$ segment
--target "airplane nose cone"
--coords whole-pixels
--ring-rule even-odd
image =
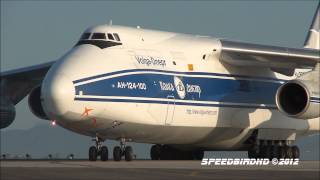
[[[68,77],[67,75],[62,73],[54,74],[49,73],[48,75],[43,82],[42,89],[43,103],[44,109],[49,116],[57,120],[67,114],[70,109],[72,106],[72,104],[74,96],[75,89],[72,82]]]

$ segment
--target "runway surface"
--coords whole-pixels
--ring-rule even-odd
[[[36,179],[45,179],[49,180],[54,179],[75,179],[79,180],[96,179],[117,179],[121,180],[132,179],[142,180],[151,179],[181,179],[185,180],[194,179],[275,179],[320,179],[320,161],[302,161],[296,166],[280,166],[276,165],[260,166],[217,166],[213,165],[207,166],[201,166],[199,161],[161,161],[137,160],[130,162],[120,161],[122,162],[115,162],[111,160],[104,162],[99,161],[95,162],[73,160],[67,161],[1,161],[1,180]]]

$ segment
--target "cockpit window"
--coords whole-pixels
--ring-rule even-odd
[[[80,39],[75,46],[83,45],[84,44],[88,44],[96,46],[102,49],[115,46],[122,45],[122,42],[121,42],[118,34],[114,33],[114,34],[109,33],[107,34],[98,32],[95,32],[91,33],[84,33],[81,37]],[[108,36],[108,38],[105,37]],[[90,37],[91,35],[91,39]]]
[[[117,33],[113,33],[114,38],[115,36],[116,41],[120,41],[120,38],[118,34]]]
[[[112,34],[108,33],[107,36],[108,34],[108,39],[110,40],[114,40],[114,38]]]
[[[82,40],[87,39],[89,39],[90,35],[90,33],[83,33],[80,39]]]
[[[93,39],[106,39],[106,35],[103,33],[93,33],[92,37],[90,38]]]

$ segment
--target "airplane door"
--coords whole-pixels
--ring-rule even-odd
[[[167,107],[165,121],[165,125],[171,125],[173,122],[174,115],[175,109],[175,97],[171,95],[170,95],[168,96],[167,97]]]

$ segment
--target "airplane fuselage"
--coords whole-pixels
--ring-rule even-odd
[[[220,40],[214,38],[115,26],[99,26],[86,30],[90,37],[81,40],[49,70],[42,84],[42,92],[43,106],[48,116],[62,126],[75,132],[93,137],[97,136],[103,139],[116,139],[126,138],[136,142],[195,147],[214,150],[241,149],[246,148],[245,143],[255,129],[264,129],[275,133],[275,138],[283,132],[295,134],[295,138],[319,132],[319,119],[302,120],[287,117],[278,110],[275,101],[275,95],[281,84],[294,77],[289,77],[275,73],[268,68],[244,68],[231,66],[219,60],[221,48]],[[91,39],[95,33],[113,34],[113,40]],[[115,37],[115,32],[119,37]]]

